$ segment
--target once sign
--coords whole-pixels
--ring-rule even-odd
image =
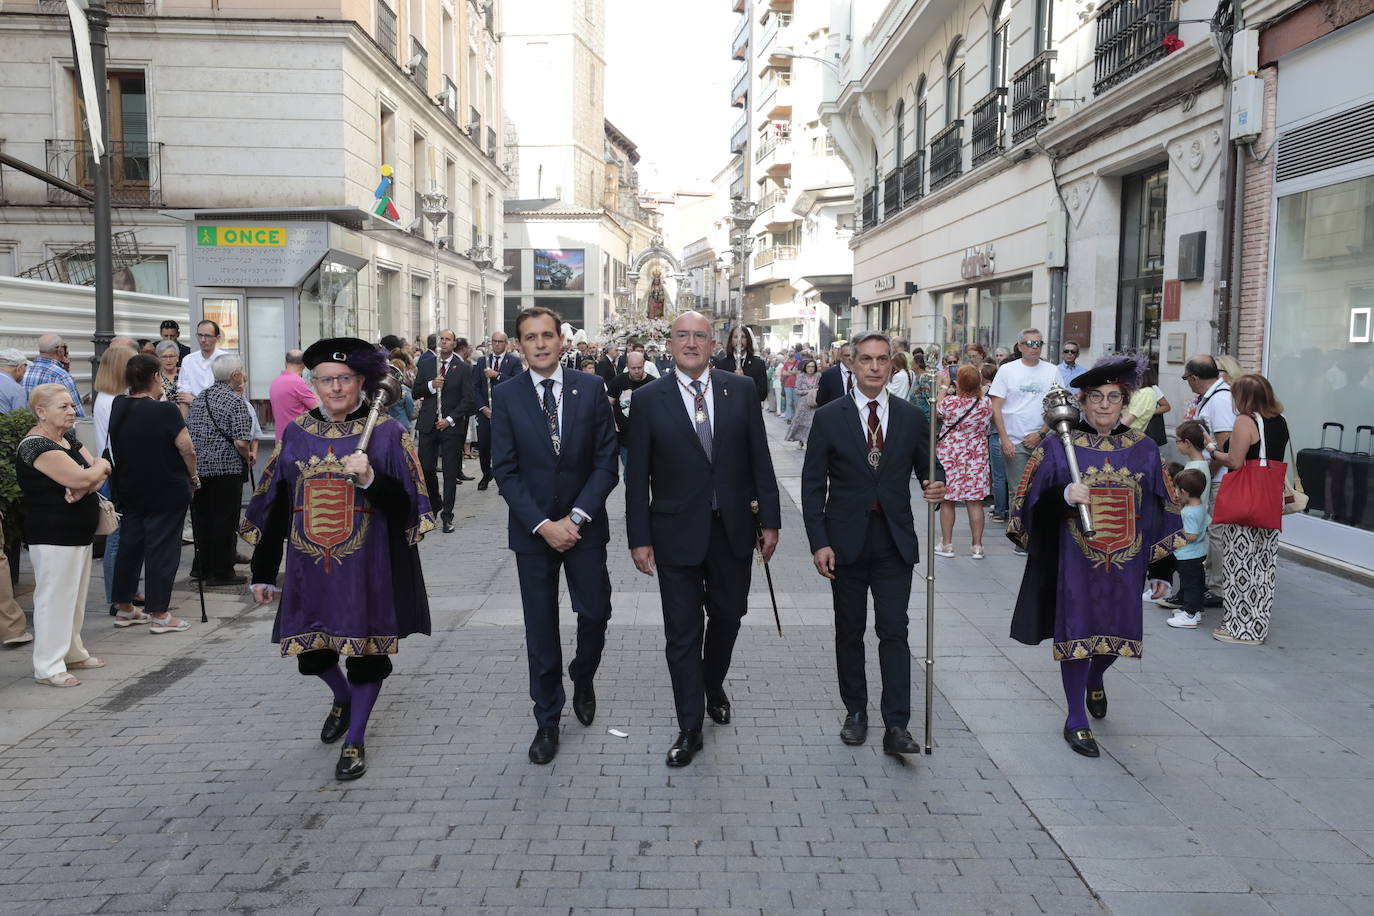
[[[285,227],[254,226],[199,226],[197,230],[197,245],[202,246],[247,247],[285,247],[287,243],[287,231]]]

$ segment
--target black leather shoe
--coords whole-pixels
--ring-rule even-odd
[[[357,779],[366,773],[365,749],[362,744],[346,743],[342,746],[340,758],[336,766],[336,778],[341,781],[348,781]]]
[[[475,477],[468,475],[464,473],[460,472],[457,478],[461,481],[471,481],[476,479]]]
[[[861,711],[848,714],[845,719],[840,734],[842,742],[847,745],[862,745],[866,740],[868,724],[866,713]]]
[[[1108,708],[1108,701],[1104,690],[1088,690],[1086,697],[1086,708],[1093,718],[1101,719],[1106,716]]]
[[[442,531],[446,534],[455,532],[455,526],[451,520],[444,520],[442,523]]]
[[[1064,739],[1075,752],[1087,757],[1096,758],[1100,756],[1100,751],[1090,729],[1083,729],[1071,730],[1066,726],[1064,730]]]
[[[906,728],[888,727],[885,731],[883,742],[883,749],[886,754],[897,756],[908,754],[916,754],[920,753],[920,748]]]
[[[666,760],[668,767],[682,767],[690,764],[695,753],[703,749],[703,738],[701,729],[680,730],[679,736],[668,752]]]
[[[530,746],[528,754],[531,762],[541,765],[546,764],[553,760],[557,753],[559,738],[559,730],[557,726],[542,727],[537,730],[536,735]]]
[[[573,710],[578,721],[584,726],[591,726],[596,713],[596,698],[592,682],[588,680],[580,683],[575,682],[572,702]]]
[[[351,704],[335,702],[331,707],[330,711],[323,724],[320,735],[321,741],[326,744],[330,744],[336,741],[347,732],[350,716]]]
[[[480,480],[477,486],[477,490],[481,491],[485,491],[488,489],[489,485],[492,480],[492,476],[483,476]]]
[[[707,713],[714,722],[722,725],[729,724],[731,720],[731,708],[729,700],[723,689],[718,687],[716,688],[707,688],[705,704]]]

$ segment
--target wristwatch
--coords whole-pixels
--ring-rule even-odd
[[[572,522],[580,528],[590,521],[590,517],[583,513],[581,510],[573,509],[569,517]]]

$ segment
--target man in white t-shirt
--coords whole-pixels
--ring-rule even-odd
[[[194,398],[215,382],[211,364],[220,354],[217,348],[221,335],[221,329],[215,321],[203,320],[196,326],[196,339],[200,351],[188,354],[183,359],[177,381],[179,391],[190,394]]]
[[[1006,477],[1010,491],[1014,494],[1030,457],[1049,431],[1043,420],[1043,398],[1052,386],[1060,381],[1060,373],[1056,365],[1040,359],[1044,344],[1043,334],[1037,329],[1029,328],[1022,331],[1019,338],[1022,358],[1001,365],[989,390],[993,416],[1006,465]]]
[[[1220,376],[1220,372],[1213,357],[1206,354],[1193,356],[1185,365],[1183,379],[1196,396],[1186,412],[1185,419],[1194,419],[1204,423],[1219,450],[1226,451],[1235,419],[1230,387]],[[1217,601],[1212,595],[1220,595],[1224,584],[1222,560],[1226,540],[1214,526],[1209,526],[1209,548],[1205,565],[1208,595],[1204,595],[1204,603]],[[1209,517],[1214,510],[1217,489],[1227,470],[1208,455],[1213,480],[1208,490]]]

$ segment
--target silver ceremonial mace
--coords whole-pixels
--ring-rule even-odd
[[[370,440],[383,412],[398,401],[402,395],[403,378],[399,370],[393,366],[389,366],[387,375],[381,380],[370,394],[371,402],[370,410],[364,429],[353,454],[362,454],[366,452]],[[346,480],[353,485],[357,485],[357,476],[351,472],[344,475]]]
[[[1045,424],[1058,434],[1063,445],[1072,481],[1075,485],[1081,482],[1080,473],[1072,440],[1072,426],[1079,419],[1080,410],[1071,393],[1055,383],[1043,399],[1044,412],[1043,417]],[[1091,538],[1095,535],[1088,504],[1078,504],[1081,530],[1085,538]]]
[[[926,570],[926,652],[924,662],[925,690],[924,729],[924,752],[927,756],[932,753],[931,735],[933,714],[934,664],[933,646],[935,635],[935,555],[936,519],[939,506],[934,503],[927,503],[928,520]],[[937,358],[931,360],[929,365],[931,398],[928,405],[928,481],[935,481],[937,463],[935,446],[937,431],[936,400],[936,387],[939,366]]]

